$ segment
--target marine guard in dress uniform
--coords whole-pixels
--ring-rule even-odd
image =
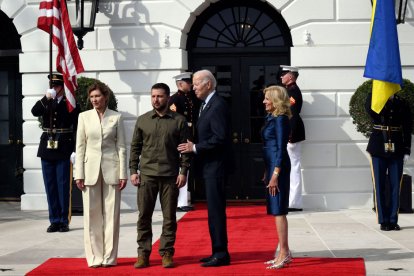
[[[299,75],[297,67],[281,65],[281,82],[287,89],[290,101],[292,116],[290,120],[291,132],[287,148],[291,163],[290,182],[289,211],[303,211],[302,194],[301,162],[301,142],[305,140],[305,131],[304,124],[300,115],[303,102],[302,94],[296,82]]]
[[[78,104],[72,112],[69,112],[67,106],[67,100],[64,94],[64,83],[62,74],[53,74],[48,76],[51,82],[53,88],[47,90],[46,95],[41,99],[36,102],[31,111],[34,116],[41,117],[43,134],[41,136],[37,156],[41,158],[42,170],[48,204],[49,218],[51,225],[47,228],[47,232],[65,232],[69,231],[70,214],[70,194],[71,190],[70,183],[70,158],[75,148],[75,140],[77,121],[80,110]]]
[[[194,131],[197,119],[198,119],[198,113],[201,103],[201,102],[196,96],[192,88],[191,72],[185,72],[173,77],[175,79],[178,91],[170,97],[169,105],[171,110],[185,116],[190,130],[192,140],[194,137]],[[177,210],[186,212],[194,209],[189,205],[188,198],[188,183],[184,187],[180,188],[179,192],[178,205]]]
[[[367,150],[371,156],[371,161],[372,177],[374,185],[374,200],[378,221],[381,230],[385,231],[394,230],[400,230],[398,223],[398,217],[400,198],[400,189],[403,173],[403,163],[408,160],[411,148],[411,141],[412,123],[411,112],[408,104],[396,94],[389,98],[381,112],[378,114],[371,109],[372,95],[373,94],[369,93],[365,103],[365,108],[372,119],[373,127],[368,143]],[[389,193],[385,190],[386,180],[387,176],[389,181]]]

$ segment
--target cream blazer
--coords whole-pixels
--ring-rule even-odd
[[[107,108],[105,112],[101,122],[100,123],[98,112],[94,109],[83,112],[79,114],[76,142],[75,180],[80,179],[84,179],[84,185],[96,185],[99,174],[101,168],[105,183],[110,184],[118,184],[120,179],[127,179],[127,171],[126,149],[123,125],[121,118],[121,114]]]

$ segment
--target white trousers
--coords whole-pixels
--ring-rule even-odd
[[[291,163],[290,182],[289,208],[299,208],[299,209],[303,208],[302,198],[302,194],[301,161],[301,141],[296,143],[288,143],[287,148]]]
[[[120,221],[120,200],[121,192],[118,185],[109,185],[105,183],[101,171],[96,185],[85,186],[83,193],[84,238],[85,254],[87,260],[88,266],[101,265],[116,265],[117,261]]]
[[[189,201],[188,194],[188,172],[187,174],[187,180],[185,186],[181,187],[179,190],[178,202],[177,207],[181,207],[188,206],[190,205],[188,201]]]

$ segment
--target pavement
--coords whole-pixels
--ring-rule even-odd
[[[365,261],[367,275],[414,275],[414,214],[400,214],[399,223],[402,231],[380,231],[374,211],[368,209],[351,209],[330,211],[306,210],[299,212],[293,212],[288,215],[289,231],[289,245],[294,257],[362,257]],[[46,211],[20,211],[20,202],[0,202],[0,276],[7,275],[23,275],[50,258],[55,257],[84,257],[83,240],[83,216],[72,216],[71,231],[66,233],[45,233],[48,226],[48,215]],[[119,251],[119,257],[136,257],[136,229],[137,211],[123,210],[121,214],[121,225]],[[160,237],[162,224],[162,216],[160,211],[155,211],[153,218],[154,242]],[[178,219],[186,213],[178,212]]]

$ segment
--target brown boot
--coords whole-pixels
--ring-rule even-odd
[[[172,254],[169,252],[165,252],[163,256],[162,257],[162,266],[165,268],[170,268],[174,267],[173,258]]]
[[[134,265],[134,268],[138,269],[140,268],[144,268],[149,266],[149,258],[144,256],[138,256],[137,260]]]

